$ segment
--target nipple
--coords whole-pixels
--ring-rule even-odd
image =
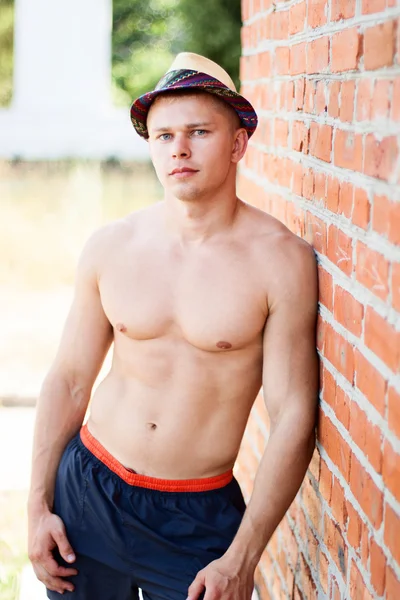
[[[233,345],[228,342],[224,341],[221,341],[217,343],[216,346],[221,349],[230,349],[232,346]]]
[[[127,330],[126,326],[122,323],[121,324],[120,322],[116,324],[116,329],[124,334]]]

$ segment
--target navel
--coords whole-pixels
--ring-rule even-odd
[[[154,423],[149,422],[149,423],[146,424],[148,428],[148,429],[153,430],[155,430],[157,427],[158,426]]]
[[[122,323],[117,323],[116,325],[116,329],[124,334],[127,330],[126,326]]]
[[[228,342],[224,341],[219,341],[216,345],[218,348],[223,349],[230,349],[232,346],[233,345]]]

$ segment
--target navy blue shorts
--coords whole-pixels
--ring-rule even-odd
[[[54,511],[64,522],[69,540],[77,558],[73,565],[67,565],[56,551],[55,556],[60,564],[76,568],[80,573],[67,579],[75,584],[75,592],[65,592],[62,597],[83,600],[138,600],[138,587],[142,590],[144,600],[186,600],[189,587],[199,570],[225,553],[236,534],[246,507],[238,482],[231,471],[212,478],[187,480],[164,480],[140,475],[124,467],[96,440],[85,426],[68,444],[62,456],[57,473],[55,489]],[[47,590],[48,599],[61,599],[58,592]]]

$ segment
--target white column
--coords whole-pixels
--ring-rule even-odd
[[[58,113],[63,112],[72,113],[78,111],[99,112],[110,109],[111,56],[112,0],[16,0],[15,7],[14,67],[15,73],[13,106],[20,110]]]
[[[110,157],[128,159],[149,157],[147,145],[136,133],[130,121],[129,108],[117,109],[111,105],[111,58],[112,0],[15,0],[14,90],[11,108],[7,110],[0,110],[0,158],[53,159],[76,157],[103,159]]]

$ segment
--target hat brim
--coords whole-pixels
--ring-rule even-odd
[[[170,72],[159,81],[155,90],[144,94],[135,100],[132,104],[130,110],[130,115],[132,123],[137,133],[143,138],[148,139],[148,132],[146,123],[148,112],[152,103],[156,97],[162,94],[179,90],[201,90],[210,93],[219,97],[232,107],[238,115],[242,126],[246,129],[249,139],[254,132],[257,126],[258,120],[256,112],[250,102],[242,96],[229,88],[221,82],[207,74],[192,70],[180,70]]]

